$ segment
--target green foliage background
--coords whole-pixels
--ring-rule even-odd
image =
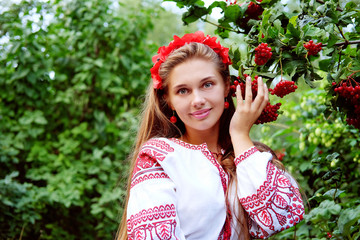
[[[117,228],[119,211],[124,194],[124,185],[127,169],[127,157],[133,142],[141,98],[149,78],[147,69],[151,67],[151,57],[155,50],[154,45],[148,42],[147,35],[153,26],[151,18],[157,13],[139,2],[128,4],[104,0],[43,2],[34,0],[13,5],[1,14],[0,21],[1,35],[8,40],[0,48],[0,224],[0,239],[19,239],[21,233],[22,239],[111,239]]]
[[[242,17],[245,9],[226,6],[225,2],[217,1],[207,9],[201,1],[176,1],[180,7],[188,7],[183,17],[188,26],[182,27],[178,16],[160,8],[160,1],[133,1],[89,0],[62,1],[58,0],[47,2],[32,0],[14,4],[0,10],[0,198],[0,239],[112,239],[117,229],[122,210],[128,167],[127,157],[130,153],[137,127],[137,118],[150,75],[151,58],[159,46],[169,41],[173,34],[181,35],[185,32],[193,32],[201,26],[209,35],[215,32],[225,39],[224,43],[231,47],[234,61],[238,69],[252,62],[252,47],[260,41],[273,39],[277,49],[273,64],[277,64],[282,56],[286,75],[297,78],[299,89],[285,99],[272,99],[283,103],[282,107],[283,113],[277,122],[255,127],[252,132],[253,139],[265,142],[274,149],[285,152],[284,165],[297,179],[308,199],[307,213],[304,221],[296,227],[276,235],[272,239],[329,239],[328,233],[337,239],[356,239],[360,237],[359,225],[360,221],[359,194],[360,137],[359,130],[347,125],[343,112],[330,111],[329,99],[333,97],[328,81],[337,80],[349,70],[356,71],[357,64],[350,64],[359,58],[359,51],[349,45],[345,48],[325,51],[331,58],[293,59],[305,54],[300,44],[289,54],[281,55],[282,43],[293,44],[295,40],[307,40],[313,35],[327,41],[324,32],[294,23],[297,15],[301,9],[298,1],[287,5],[291,11],[284,14],[283,6],[275,1],[263,0],[264,4],[275,4],[264,12],[265,19],[251,22],[248,34],[234,34],[212,24],[199,24],[198,19],[207,16],[203,21],[208,22],[213,20],[208,15],[213,8],[220,7],[227,13],[217,24],[228,27],[232,26],[232,21]],[[305,7],[313,6],[318,8],[305,13],[306,17],[314,16],[319,12],[323,13],[326,23],[331,23],[333,19],[340,19],[344,24],[352,17],[355,24],[360,22],[352,1],[344,2],[348,6],[341,16],[334,10],[333,1],[328,1],[323,5],[316,5],[314,1],[302,1]],[[337,74],[328,75],[327,69],[336,65],[341,50],[345,56]],[[252,74],[261,73],[271,81],[279,72],[269,73],[266,67],[253,69]],[[359,35],[349,32],[345,35],[351,40],[357,39]],[[329,41],[334,45],[340,34],[334,34]],[[324,80],[315,82],[311,76]],[[293,24],[285,28],[282,24],[287,23]],[[265,33],[265,39],[260,38],[260,33]],[[275,39],[282,36],[281,42]]]

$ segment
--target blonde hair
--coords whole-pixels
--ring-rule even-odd
[[[219,72],[223,78],[225,85],[229,84],[229,70],[223,63],[221,59],[209,46],[199,43],[191,42],[177,49],[170,53],[165,62],[160,65],[159,74],[163,82],[163,89],[154,89],[152,83],[148,88],[141,119],[142,119],[138,132],[134,150],[131,157],[130,168],[130,174],[128,180],[127,193],[122,220],[115,238],[118,240],[127,240],[127,206],[129,197],[131,178],[138,154],[142,145],[148,140],[155,137],[176,138],[181,137],[185,132],[185,127],[182,121],[178,118],[176,124],[171,123],[169,119],[172,116],[173,112],[167,102],[166,97],[168,89],[170,72],[176,66],[191,59],[202,59],[213,62],[217,67]],[[236,173],[236,167],[234,163],[234,157],[233,148],[229,132],[229,125],[232,117],[235,111],[235,107],[232,100],[231,92],[226,98],[229,103],[229,108],[224,111],[220,119],[220,125],[218,143],[225,152],[221,160],[221,164],[224,169],[230,176],[230,184],[237,182]],[[239,203],[239,212],[235,214],[237,220],[241,227],[240,231],[242,234],[241,239],[249,240],[250,236],[247,225],[247,215]],[[228,190],[226,194],[226,200],[228,197]]]
[[[270,147],[263,143],[255,141],[253,141],[255,147],[261,152],[267,152],[271,153],[273,158],[272,159],[271,161],[273,165],[282,171],[285,172],[285,168],[281,161],[279,159],[277,155]]]

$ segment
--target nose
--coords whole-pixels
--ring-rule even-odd
[[[193,97],[192,104],[194,108],[201,108],[205,103],[205,98],[204,96],[201,92],[197,91],[193,91]]]

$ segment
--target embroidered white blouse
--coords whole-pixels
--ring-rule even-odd
[[[177,139],[155,138],[145,143],[139,153],[132,178],[127,213],[127,221],[128,239],[168,239],[195,240],[238,239],[238,230],[235,222],[227,218],[227,212],[225,194],[228,184],[228,176],[205,145],[192,145]],[[270,161],[272,157],[270,153],[260,152],[254,147],[235,158],[238,182],[237,191],[230,189],[229,199],[230,207],[237,196],[249,217],[248,225],[250,233],[253,238],[266,238],[275,233],[290,227],[301,221],[303,217],[304,209],[300,193],[295,182],[290,176],[276,168]],[[237,210],[231,209],[234,213]]]

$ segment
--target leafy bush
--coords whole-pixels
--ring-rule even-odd
[[[360,222],[359,201],[358,195],[360,183],[359,177],[360,173],[360,134],[359,130],[346,124],[340,113],[334,113],[329,116],[325,116],[326,92],[323,88],[324,84],[316,89],[302,89],[300,98],[283,104],[284,116],[278,120],[282,123],[275,123],[262,128],[262,141],[285,153],[283,161],[288,170],[297,178],[304,192],[307,209],[304,221],[299,225],[273,237],[273,239],[293,239],[295,233],[298,239],[318,239],[334,237],[338,239],[357,239],[360,233],[358,226]]]
[[[0,20],[2,43],[0,47],[0,156],[0,239],[7,239],[111,239],[116,230],[119,222],[119,210],[124,193],[125,179],[128,166],[126,159],[132,145],[137,125],[136,117],[144,90],[149,78],[146,69],[150,68],[153,46],[146,41],[146,35],[152,26],[151,17],[153,12],[140,4],[126,5],[106,0],[70,1],[56,1],[50,4],[35,0],[21,2],[3,11]]]

